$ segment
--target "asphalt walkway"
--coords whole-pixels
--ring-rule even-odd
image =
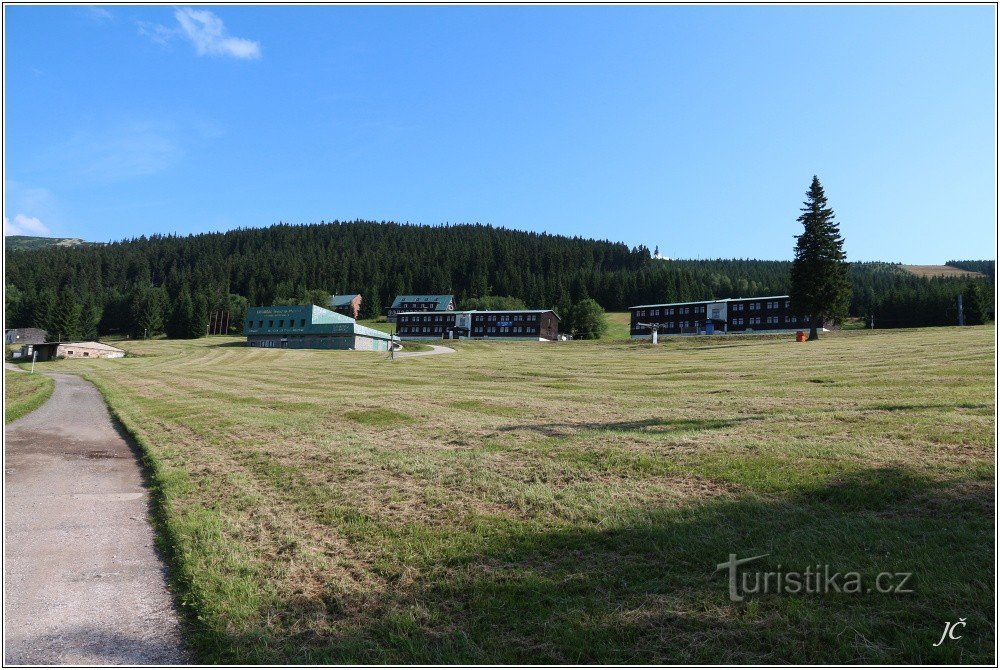
[[[180,627],[167,584],[165,567],[154,547],[154,534],[148,519],[149,499],[135,453],[112,421],[100,393],[91,383],[73,375],[51,374],[57,383],[52,396],[42,407],[5,427],[4,546],[4,584],[5,664],[86,665],[177,664],[191,662],[181,642]]]
[[[430,351],[419,351],[407,352],[405,351],[395,354],[395,358],[401,358],[422,356],[442,354],[455,353],[455,350],[449,347],[437,345],[429,345],[433,349]]]

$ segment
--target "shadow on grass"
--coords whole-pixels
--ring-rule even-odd
[[[418,528],[383,537],[388,565],[404,541],[420,543],[411,564],[385,568],[386,587],[363,595],[339,591],[336,585],[311,598],[291,596],[275,604],[276,611],[261,613],[260,625],[232,634],[223,622],[203,621],[196,642],[206,661],[256,663],[993,663],[992,483],[986,481],[944,484],[895,468],[869,469],[782,500],[753,497],[722,497],[687,507],[632,510],[608,527],[562,525],[555,528],[481,520],[472,528]],[[739,556],[769,555],[741,569],[751,571],[804,571],[807,566],[829,565],[832,572],[858,572],[869,587],[879,572],[914,573],[909,594],[841,593],[748,595],[745,602],[730,602],[725,574],[715,569],[733,553]],[[944,622],[962,616],[968,623],[963,639],[934,648]]]
[[[762,418],[758,416],[747,416],[719,419],[673,419],[653,418],[640,420],[609,422],[584,422],[574,423],[568,422],[523,424],[502,427],[498,430],[505,432],[522,431],[534,431],[550,437],[565,436],[571,432],[583,430],[605,432],[638,433],[657,434],[714,430],[731,427],[745,422]]]

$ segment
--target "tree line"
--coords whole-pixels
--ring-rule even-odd
[[[791,262],[744,259],[656,260],[645,246],[629,247],[623,243],[520,231],[478,224],[429,226],[367,221],[354,221],[237,229],[222,233],[144,236],[104,245],[47,248],[6,253],[7,327],[42,327],[65,340],[106,335],[194,337],[204,334],[211,311],[228,310],[234,332],[239,332],[247,306],[295,302],[308,303],[334,293],[362,293],[362,319],[380,316],[398,294],[454,293],[460,305],[476,305],[491,296],[503,296],[531,308],[554,308],[561,314],[571,314],[574,306],[590,299],[612,312],[637,304],[789,293]],[[954,324],[954,299],[969,284],[965,279],[918,278],[888,263],[854,263],[849,271],[853,289],[849,313],[857,317],[875,314],[878,326]]]

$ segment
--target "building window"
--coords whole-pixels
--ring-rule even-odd
[[[283,319],[281,320],[279,320],[279,328],[283,328],[285,323]]]
[[[301,319],[300,322],[300,327],[304,327],[305,325],[305,319]]]
[[[274,324],[274,322],[273,320],[269,320],[268,323],[268,328],[273,328]]]
[[[253,320],[249,320],[248,323],[248,328],[253,328]]]

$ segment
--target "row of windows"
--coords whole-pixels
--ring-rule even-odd
[[[452,315],[444,315],[438,314],[434,315],[428,314],[429,315],[417,316],[399,316],[400,323],[419,322],[430,323],[453,322],[455,317]]]
[[[285,326],[286,320],[282,319],[277,320],[278,328],[284,328]],[[267,328],[275,328],[275,320],[267,320]],[[295,327],[295,319],[287,319],[288,327]],[[256,328],[264,328],[264,320],[258,320]],[[299,327],[305,327],[306,319],[299,319]],[[247,324],[250,329],[254,328],[254,322],[251,318]]]
[[[400,326],[399,331],[400,334],[415,333],[442,333],[444,329],[442,326],[413,326],[411,325],[407,326]]]
[[[762,323],[774,325],[781,323],[799,323],[799,318],[795,316],[787,316],[783,317],[775,316],[769,316],[764,318],[763,323],[761,317],[751,317],[747,319],[741,318],[737,318],[731,319],[731,324],[735,326],[748,325],[758,325]],[[802,322],[807,322],[809,317],[804,317]]]
[[[402,302],[397,309],[416,309],[420,310],[427,309],[435,309],[439,304],[436,302]]]
[[[473,319],[477,321],[485,321],[489,322],[504,321],[518,322],[522,321],[529,322],[534,322],[538,320],[538,314],[505,314],[503,315],[491,314],[485,315],[473,315]]]
[[[681,315],[694,314],[704,314],[706,311],[706,305],[697,305],[692,307],[668,308],[655,308],[647,310],[638,310],[637,316],[642,317],[647,316],[647,311],[649,316],[659,316],[663,315],[668,316],[674,315],[676,309],[676,313]]]
[[[537,332],[537,329],[529,326],[520,326],[486,327],[479,325],[472,329],[473,334],[532,334]],[[399,330],[399,335],[428,334],[443,335],[444,329],[440,327],[430,326],[401,326]]]
[[[790,300],[776,300],[774,301],[767,301],[764,303],[759,302],[743,303],[735,303],[731,304],[730,309],[735,312],[742,311],[746,309],[753,311],[760,311],[763,303],[765,309],[771,310],[782,308],[782,302],[785,309],[790,308]]]
[[[775,316],[770,316],[766,317],[737,317],[730,319],[729,323],[734,326],[769,324],[774,325],[782,323],[799,323],[799,318],[795,316],[787,316],[783,317]],[[701,322],[684,320],[677,322],[673,321],[661,322],[660,324],[663,328],[670,329],[677,327],[684,329],[695,326]],[[807,323],[810,317],[803,317],[802,322]],[[645,327],[641,330],[648,330]]]
[[[706,305],[694,305],[694,306],[641,309],[636,311],[636,316],[640,317],[653,316],[665,316],[695,314],[706,314]],[[748,310],[755,311],[760,311],[763,303],[765,309],[780,309],[783,303],[785,308],[790,308],[790,300],[774,301],[743,303],[730,303],[730,311],[736,312]]]

